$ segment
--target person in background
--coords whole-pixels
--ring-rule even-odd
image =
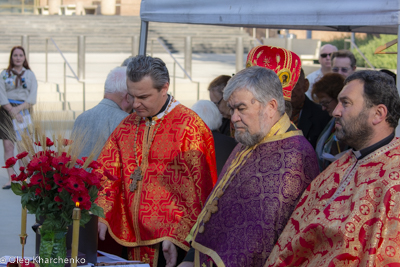
[[[219,130],[222,134],[233,137],[234,133],[233,132],[233,127],[230,120],[231,116],[227,103],[223,98],[223,90],[231,77],[227,75],[221,75],[217,77],[210,83],[208,88],[210,99],[218,108],[223,117],[221,126],[220,126]]]
[[[319,69],[309,74],[306,78],[307,78],[309,82],[309,86],[308,90],[306,94],[309,99],[312,99],[311,93],[313,86],[313,84],[323,77],[327,73],[331,72],[331,57],[333,52],[337,52],[338,50],[336,46],[329,44],[324,44],[320,49],[319,58],[318,60],[321,66]]]
[[[320,104],[323,110],[328,112],[330,117],[332,117],[332,113],[338,103],[337,97],[342,89],[344,82],[344,78],[342,75],[335,73],[328,73],[313,85],[312,95],[315,102]],[[318,138],[315,150],[317,155],[320,171],[324,170],[335,158],[333,157],[348,149],[347,145],[342,142],[339,142],[335,136],[335,120],[333,117],[323,130]],[[328,159],[322,155],[331,155],[332,157]]]
[[[79,158],[88,157],[91,153],[95,153],[94,160],[96,160],[100,152],[110,135],[123,119],[127,117],[132,112],[133,104],[133,100],[128,95],[126,80],[126,67],[115,67],[107,76],[104,87],[104,99],[94,107],[80,114],[75,121],[72,132],[72,136],[79,137],[83,137],[82,144],[83,146]]]
[[[9,64],[7,68],[1,72],[0,77],[0,137],[3,141],[4,153],[5,160],[14,156],[14,144],[16,140],[16,133],[13,127],[12,119],[16,119],[17,122],[23,122],[23,115],[26,115],[28,110],[37,102],[37,92],[38,84],[34,73],[30,69],[26,56],[24,48],[20,46],[16,46],[12,48],[9,59]],[[11,189],[11,175],[14,173],[11,167],[7,169],[9,180],[2,188],[7,189]]]
[[[395,82],[396,85],[397,83],[397,75],[393,72],[389,70],[385,69],[382,69],[379,71],[387,74],[393,78]]]
[[[326,111],[322,110],[321,106],[315,103],[309,99],[306,93],[309,87],[309,82],[304,76],[304,72],[302,68],[301,71],[300,76],[297,83],[292,92],[291,98],[292,112],[291,121],[295,124],[298,129],[302,130],[304,137],[310,142],[315,150],[316,143],[319,136],[331,118]]]
[[[341,74],[342,75],[346,78],[352,74],[356,71],[356,59],[353,53],[347,50],[339,50],[339,51],[332,53],[331,60],[332,66],[331,68],[332,72]]]
[[[224,135],[218,131],[222,123],[222,115],[219,111],[215,104],[208,100],[200,100],[194,104],[191,109],[196,112],[199,116],[211,130],[213,135],[215,148],[216,160],[218,177],[221,172],[224,165],[233,150],[237,144],[236,140],[229,136]]]
[[[400,97],[394,82],[390,76],[378,71],[358,71],[346,79],[344,87],[339,94],[337,106],[332,113],[336,120],[336,134],[338,139],[353,148],[333,163],[313,181],[304,192],[297,206],[274,247],[264,267],[331,266],[398,266],[400,257],[399,245],[400,231],[399,215],[400,211],[400,139],[395,137],[395,132],[400,116]]]

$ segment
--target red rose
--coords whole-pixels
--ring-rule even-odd
[[[38,173],[34,175],[33,175],[30,180],[30,184],[34,185],[38,185],[42,183],[43,182],[43,178],[41,174],[42,173]]]
[[[63,146],[67,146],[73,143],[73,140],[65,139],[63,139],[62,144]]]
[[[17,158],[13,157],[12,157],[8,159],[7,159],[5,163],[6,165],[1,168],[9,168],[13,167],[16,163],[17,162]]]
[[[12,174],[11,177],[12,180],[15,181],[16,181],[17,176],[15,175],[17,174]]]
[[[68,158],[66,155],[60,155],[62,156],[54,157],[52,160],[52,166],[57,167],[57,165],[66,165],[71,159],[70,155]]]
[[[59,196],[55,196],[54,201],[58,202],[62,202],[62,200]]]
[[[16,155],[17,160],[18,159],[21,159],[25,157],[26,157],[29,153],[25,151],[23,152],[22,152]]]
[[[49,147],[53,146],[54,145],[54,141],[53,143],[52,140],[50,138],[46,137],[46,146]]]
[[[21,188],[22,191],[26,190],[26,186],[24,185],[22,185]]]
[[[24,168],[26,167],[22,166],[18,169],[22,172],[26,169]]]
[[[63,184],[63,178],[60,174],[56,173],[53,175],[54,181],[55,183],[60,186]]]
[[[40,195],[42,190],[40,188],[36,188],[35,193],[35,195]]]
[[[104,170],[104,173],[107,178],[108,179],[112,181],[114,181],[118,180],[118,177],[114,175],[111,174],[108,170]]]
[[[94,160],[88,165],[88,167],[93,169],[97,169],[102,166],[96,161]]]
[[[35,171],[40,171],[40,166],[41,162],[37,157],[33,157],[31,161],[29,163],[27,167],[27,170],[30,171],[34,172]]]
[[[99,175],[95,174],[97,173],[88,173],[88,175],[87,175],[85,180],[89,185],[93,185],[97,187],[101,186],[100,185],[101,177],[103,176]]]
[[[76,162],[77,165],[82,166],[83,166],[84,163],[85,162],[80,159],[77,159]]]
[[[24,172],[20,172],[20,173],[15,179],[15,181],[23,181],[28,177]]]
[[[65,188],[66,186],[67,191],[72,192],[81,192],[86,190],[85,185],[85,184],[81,179],[80,177],[74,176],[70,176],[66,181]],[[76,202],[75,200],[74,202]]]
[[[50,146],[54,145],[54,141],[53,143],[50,138],[46,137],[46,146],[48,147],[52,147]],[[34,142],[34,144],[38,146],[42,146],[41,143],[42,142]]]

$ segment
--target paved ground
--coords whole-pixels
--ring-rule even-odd
[[[6,190],[0,189],[0,212],[1,216],[0,225],[0,257],[7,255],[14,255],[16,256],[21,255],[21,247],[19,238],[21,223],[21,210],[20,197],[15,195],[11,190]],[[30,257],[34,256],[35,248],[35,236],[33,231],[30,226],[34,224],[35,219],[33,215],[28,214],[27,223],[27,235],[28,233],[27,243],[25,249],[25,255]],[[6,169],[0,168],[0,187],[8,181]],[[0,140],[0,166],[4,166],[3,153],[3,144]]]

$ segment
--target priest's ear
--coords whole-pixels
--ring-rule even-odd
[[[379,124],[382,122],[386,121],[386,116],[387,118],[388,112],[387,107],[383,104],[379,104],[379,105],[372,107],[373,111],[373,115],[372,122],[374,126]]]
[[[168,92],[169,88],[169,84],[167,81],[163,86],[160,91],[161,91],[162,95],[162,96],[166,96]]]

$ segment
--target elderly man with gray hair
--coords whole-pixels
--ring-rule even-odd
[[[235,128],[235,139],[240,143],[232,152],[219,177],[218,181],[198,218],[192,239],[192,248],[183,262],[180,266],[210,266],[210,259],[218,266],[261,266],[266,260],[297,203],[300,196],[308,185],[319,173],[316,155],[311,145],[291,123],[286,113],[281,83],[274,71],[263,67],[253,66],[241,71],[231,78],[224,90],[224,98],[228,103],[232,114],[231,118]]]
[[[104,99],[97,105],[91,109],[84,112],[78,116],[74,124],[72,136],[86,139],[79,141],[84,145],[78,158],[84,157],[88,157],[93,151],[95,154],[94,160],[96,160],[107,139],[122,120],[132,112],[133,101],[128,96],[126,81],[126,67],[117,67],[111,70],[106,79],[104,89]]]

